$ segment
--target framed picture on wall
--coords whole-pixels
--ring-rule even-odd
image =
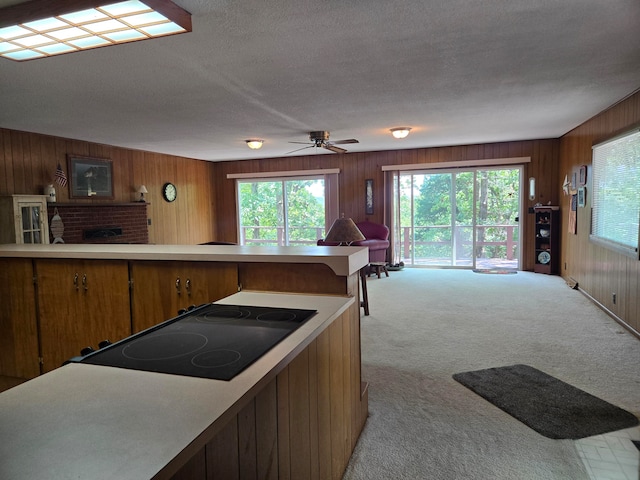
[[[570,190],[574,195],[576,192],[578,180],[578,173],[574,168],[574,171],[572,172],[570,188]]]
[[[579,187],[577,193],[577,199],[578,207],[585,207],[586,197],[586,188],[584,187]]]
[[[586,165],[582,165],[579,170],[579,179],[578,181],[580,186],[582,186],[586,185],[587,170],[587,166]]]
[[[365,182],[365,215],[372,215],[374,210],[373,195],[373,179],[366,179]]]
[[[70,198],[97,198],[114,199],[113,186],[113,178],[112,161],[109,159],[83,157],[72,155],[68,155],[68,169],[70,173],[69,185],[70,191]]]

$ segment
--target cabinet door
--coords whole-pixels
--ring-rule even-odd
[[[37,327],[32,259],[17,259],[1,258],[0,263],[0,298],[2,298],[2,307],[0,311],[0,375],[30,379],[39,375]]]
[[[135,261],[131,263],[132,295],[132,328],[135,333],[174,317],[178,314],[178,310],[192,306],[215,301],[237,292],[238,286],[238,276],[236,263],[206,262],[155,261]]]
[[[131,335],[131,322],[129,296],[128,266],[126,261],[81,260],[36,260],[36,272],[38,283],[38,297],[40,317],[41,350],[43,361],[43,373],[60,366],[69,358],[79,355],[83,348],[89,346],[96,348],[98,343],[103,340],[116,341]]]
[[[34,200],[18,200],[16,207],[16,243],[21,244],[49,244],[48,222],[47,215],[46,201],[44,199],[40,201]]]

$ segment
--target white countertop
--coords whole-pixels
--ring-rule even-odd
[[[29,245],[6,244],[0,246],[0,257],[45,258],[86,259],[160,260],[235,262],[298,263],[322,263],[328,265],[337,275],[346,276],[353,274],[368,264],[368,247],[345,247],[309,246],[275,247],[220,245],[159,245],[137,244],[69,244]]]
[[[251,398],[259,391],[301,351],[356,300],[352,297],[345,297],[258,293],[244,291],[225,298],[216,303],[317,309],[318,313],[231,381],[214,380],[84,364],[68,364],[0,394],[0,479],[5,480],[133,479],[150,479],[222,415],[243,398]]]

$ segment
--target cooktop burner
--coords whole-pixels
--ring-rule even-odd
[[[254,362],[295,330],[314,314],[316,310],[213,304],[207,304],[189,311],[175,318],[82,357],[77,357],[69,361],[75,362],[224,380],[230,380]]]

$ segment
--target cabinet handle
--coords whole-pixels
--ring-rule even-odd
[[[73,285],[74,285],[76,290],[79,290],[78,280],[79,278],[79,276],[76,272],[73,279]]]
[[[177,291],[177,294],[180,295],[181,293],[181,291],[180,278],[178,277],[175,282],[175,286]]]
[[[185,284],[185,286],[188,296],[191,296],[191,282],[189,278],[187,278]]]
[[[87,278],[86,274],[83,274],[82,280],[82,284],[85,291],[89,290],[88,289],[88,285]]]

